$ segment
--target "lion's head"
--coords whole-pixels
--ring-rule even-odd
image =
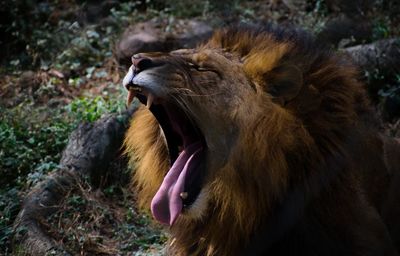
[[[122,84],[129,90],[128,103],[136,96],[144,106],[135,115],[126,136],[125,145],[135,167],[134,180],[141,206],[150,207],[153,215],[157,220],[171,226],[172,240],[171,247],[175,254],[208,255],[234,255],[245,246],[260,226],[265,224],[277,205],[284,201],[287,194],[299,185],[305,187],[309,176],[316,175],[317,166],[322,165],[330,152],[340,152],[345,141],[347,130],[358,122],[358,115],[367,109],[360,86],[355,80],[355,71],[349,64],[321,48],[301,33],[284,31],[269,28],[263,29],[230,29],[218,31],[209,42],[195,49],[174,51],[169,53],[153,53],[137,54],[132,57],[132,65]]]

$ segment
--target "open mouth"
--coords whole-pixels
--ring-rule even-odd
[[[203,135],[191,118],[179,107],[177,103],[167,99],[160,99],[156,97],[142,86],[130,83],[125,87],[129,90],[127,102],[129,105],[135,97],[149,109],[155,117],[163,130],[167,144],[171,163],[171,167],[166,175],[151,204],[151,210],[154,217],[159,221],[166,224],[172,225],[183,211],[188,208],[196,201],[201,189],[205,174],[205,156],[206,144]]]

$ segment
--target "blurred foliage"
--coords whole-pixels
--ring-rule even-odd
[[[20,185],[25,184],[26,180],[20,180],[24,177],[31,171],[43,173],[56,168],[61,155],[60,155],[67,142],[69,133],[81,122],[92,122],[96,120],[106,113],[115,112],[121,112],[124,107],[122,102],[116,99],[106,99],[100,96],[93,98],[79,98],[73,101],[64,108],[60,109],[50,110],[45,107],[38,107],[32,106],[32,103],[22,103],[19,107],[11,109],[5,109],[0,107],[3,117],[0,121],[0,174],[3,178],[0,182],[1,187]],[[39,175],[35,173],[28,175],[28,180],[31,178],[30,182],[34,181]],[[49,114],[43,116],[44,111]]]
[[[30,0],[2,0],[0,3],[0,33],[3,35],[0,40],[0,54],[5,57],[0,61],[9,67],[6,71],[12,69],[41,68],[46,70],[51,67],[55,67],[62,70],[69,69],[77,71],[81,65],[94,64],[100,64],[104,57],[112,56],[112,44],[113,36],[117,35],[120,27],[118,24],[119,20],[112,16],[103,26],[95,25],[90,25],[88,15],[84,12],[88,5],[86,2],[80,4],[74,1],[63,0],[51,2],[52,1]],[[102,17],[100,13],[98,19]]]
[[[123,101],[113,99],[109,100],[105,100],[102,96],[98,96],[92,99],[88,98],[79,98],[75,100],[66,106],[67,111],[74,114],[75,120],[79,123],[83,121],[89,122],[93,122],[102,116],[104,113],[115,112],[120,113],[126,108]]]
[[[0,122],[0,174],[1,178],[0,183],[0,251],[5,250],[9,250],[10,242],[9,238],[12,233],[12,223],[19,209],[20,201],[20,189],[26,190],[45,178],[47,172],[58,169],[58,163],[61,157],[61,153],[67,142],[69,134],[73,130],[82,122],[92,122],[96,120],[106,113],[115,112],[121,112],[124,107],[119,99],[107,99],[100,96],[93,98],[81,98],[73,101],[65,107],[58,109],[50,109],[46,107],[38,107],[29,102],[22,103],[18,107],[11,109],[0,107],[0,111],[2,115]],[[42,113],[46,113],[45,117]]]
[[[38,116],[40,113],[40,108],[36,111],[32,111],[32,106],[28,104],[12,109],[0,109],[4,115],[0,123],[0,160],[0,167],[2,178],[3,176],[1,187],[20,185],[24,184],[25,180],[20,180],[24,177],[32,170],[45,171],[56,165],[60,157],[60,153],[65,145],[68,134],[73,127],[59,115],[55,114],[53,118],[47,118],[44,120]],[[37,118],[31,118],[34,114]]]
[[[11,238],[14,231],[12,227],[13,222],[20,209],[20,195],[19,188],[15,187],[10,189],[1,189],[0,192],[0,252],[3,255],[7,255],[11,254]]]
[[[374,40],[384,39],[389,37],[392,33],[391,32],[391,24],[389,17],[377,17],[373,22],[373,35],[372,35]]]
[[[49,11],[48,5],[39,4],[38,8],[35,8],[38,1],[28,0],[0,0],[0,33],[2,36],[0,40],[0,54],[3,56],[9,57],[19,52],[23,52],[18,57],[18,62],[15,60],[9,64],[15,65],[31,63],[33,59],[26,53],[26,48],[35,30],[44,30],[46,26],[44,23],[47,19]],[[40,25],[37,27],[34,25]]]

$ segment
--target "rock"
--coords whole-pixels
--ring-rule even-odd
[[[188,20],[190,21],[182,21],[178,24],[180,25],[182,30],[178,36],[178,44],[179,48],[191,48],[196,47],[196,45],[208,39],[212,34],[213,29],[208,25],[203,22],[201,22],[193,20]]]
[[[383,102],[383,112],[385,121],[391,121],[395,118],[399,118],[400,116],[400,88],[396,88],[398,89],[393,90],[393,93],[386,97]]]
[[[296,0],[282,0],[282,3],[287,7],[293,12],[295,12],[304,11],[306,7],[307,4],[306,1]]]
[[[390,76],[397,75],[400,71],[400,38],[393,38],[391,39],[386,39],[380,40],[370,44],[360,45],[355,46],[344,49],[345,53],[346,52],[352,57],[356,64],[360,66],[362,70],[372,74],[376,71],[382,72],[386,76]]]
[[[87,1],[83,8],[83,11],[86,17],[85,17],[87,22],[93,24],[108,16],[110,14],[110,10],[113,8],[118,6],[118,1],[114,0],[107,0],[101,1],[99,4],[99,1],[91,0],[92,1]]]
[[[352,16],[357,15],[355,16],[367,14],[365,13],[372,8],[371,7],[378,1],[372,0],[354,0],[350,1],[346,0],[325,0],[325,4],[326,4],[329,10],[338,13],[343,13],[347,15]]]
[[[117,44],[116,49],[116,56],[120,64],[129,64],[131,56],[136,53],[140,52],[161,51],[165,51],[165,38],[162,37],[162,32],[161,30],[154,21],[147,21],[149,22],[138,23],[132,26],[129,26],[123,33],[121,38]]]
[[[116,56],[120,64],[126,65],[130,65],[130,59],[133,54],[141,52],[166,51],[182,48],[191,48],[210,37],[212,33],[212,28],[203,22],[192,20],[180,20],[170,21],[155,19],[145,22],[136,24],[127,28],[122,35],[121,39],[116,43]]]
[[[328,21],[325,26],[325,28],[317,35],[318,39],[325,43],[333,45],[337,47],[339,44],[342,48],[361,43],[364,41],[369,41],[372,37],[372,26],[370,22],[366,19],[362,18],[350,18],[346,16],[342,15]]]
[[[32,92],[36,91],[40,86],[40,80],[36,73],[32,71],[24,71],[19,78],[18,82],[18,86],[19,90],[24,92],[27,93],[32,94]]]
[[[383,105],[384,118],[387,120],[400,116],[400,90],[398,88],[399,84],[397,75],[400,73],[400,38],[394,38],[390,39],[385,39],[374,42],[370,44],[354,46],[342,50],[349,55],[360,68],[363,72],[367,81],[367,89],[374,100],[379,100],[378,94],[385,98]]]

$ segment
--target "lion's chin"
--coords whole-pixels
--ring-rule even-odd
[[[153,198],[151,205],[151,210],[155,219],[162,223],[169,225],[173,225],[182,212],[192,207],[198,199],[202,186],[205,175],[205,161],[207,146],[205,142],[204,137],[192,120],[184,111],[179,108],[175,104],[164,101],[162,104],[152,104],[150,110],[158,121],[163,131],[168,147],[171,163],[171,168],[167,173],[161,185]],[[143,103],[148,100],[139,94],[138,98]]]

